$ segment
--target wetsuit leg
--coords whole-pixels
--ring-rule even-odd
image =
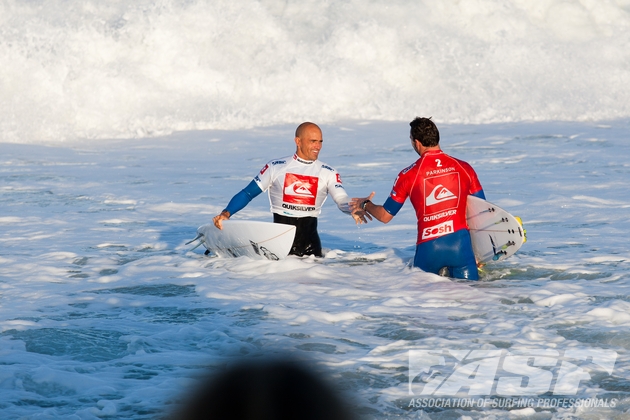
[[[417,245],[414,261],[414,266],[420,268],[424,271],[438,274],[442,267],[447,267],[452,277],[473,280],[478,280],[478,272],[470,238],[469,230],[463,229],[452,234],[446,235]]]
[[[321,242],[317,230],[317,217],[304,217],[298,218],[285,216],[273,213],[274,223],[281,223],[296,226],[296,234],[289,254],[298,256],[311,255],[322,257],[322,253]]]
[[[454,278],[458,278],[470,280],[479,280],[479,274],[476,262],[472,266],[468,265],[469,266],[457,267],[451,268]]]
[[[479,275],[478,268],[472,247],[472,243],[470,233],[466,228],[455,233],[461,232],[458,246],[460,258],[456,259],[457,263],[450,267],[449,268],[454,278],[458,278],[470,280],[479,280]]]

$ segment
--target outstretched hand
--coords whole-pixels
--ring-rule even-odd
[[[213,218],[213,222],[216,227],[221,230],[222,228],[222,221],[224,220],[228,220],[230,216],[230,215],[227,211],[223,211],[223,212]]]
[[[366,211],[361,208],[362,205],[366,200],[371,201],[375,194],[373,191],[368,197],[360,198],[352,198],[349,204],[349,208],[354,219],[356,224],[368,223],[368,220],[373,220],[371,215]]]
[[[359,210],[352,213],[351,214],[351,215],[355,221],[356,224],[367,224],[368,222],[368,218],[371,222],[372,218],[371,215],[363,210]]]

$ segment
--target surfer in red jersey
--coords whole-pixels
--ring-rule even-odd
[[[333,168],[318,159],[323,143],[322,130],[315,124],[308,121],[299,125],[295,134],[296,151],[294,155],[269,161],[246,187],[234,196],[223,211],[212,219],[217,228],[222,229],[222,222],[243,208],[254,198],[263,192],[268,190],[274,222],[297,226],[295,238],[289,254],[300,256],[309,255],[322,256],[321,242],[317,230],[317,218],[328,195],[332,197],[340,210],[352,216],[356,223],[365,223],[364,211],[350,212],[349,207],[349,198],[343,186],[339,173]]]
[[[371,216],[384,223],[388,223],[400,210],[408,197],[416,211],[418,231],[416,251],[413,265],[427,272],[439,274],[447,267],[450,277],[474,280],[478,280],[478,271],[466,219],[466,206],[468,194],[485,199],[485,194],[474,170],[469,164],[448,155],[442,151],[439,145],[439,131],[431,119],[418,117],[411,122],[410,138],[413,149],[421,156],[416,162],[401,171],[395,181],[390,195],[382,206],[371,202],[375,192],[364,198],[352,198],[350,205],[350,210],[363,210],[371,221]]]

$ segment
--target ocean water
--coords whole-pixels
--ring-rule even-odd
[[[292,150],[292,125],[237,131],[195,131],[152,139],[113,140],[97,144],[85,141],[55,146],[3,144],[0,276],[0,388],[0,408],[4,418],[157,418],[175,408],[204,372],[217,372],[236,360],[286,354],[302,359],[313,370],[333,379],[355,412],[367,418],[511,418],[517,413],[542,418],[623,418],[628,408],[629,286],[627,237],[630,202],[625,184],[630,171],[626,121],[608,123],[522,123],[442,126],[443,148],[475,165],[489,199],[523,218],[529,239],[515,256],[485,268],[480,282],[456,281],[408,268],[415,244],[415,215],[408,203],[389,225],[374,223],[358,227],[331,202],[326,203],[319,225],[326,258],[290,258],[280,261],[211,258],[185,244],[265,162],[259,145],[279,156]],[[617,400],[615,407],[508,410],[503,408],[425,409],[414,407],[409,390],[409,351],[442,349],[564,352],[572,349],[611,351],[617,355],[612,373],[596,372],[580,384],[580,395]],[[398,171],[414,159],[404,123],[365,122],[325,125],[322,159],[340,169],[350,195],[360,196],[376,190],[375,200],[384,200]],[[267,199],[257,198],[234,217],[270,221]]]
[[[0,339],[0,417],[10,419],[158,419],[172,412],[207,373],[219,372],[239,360],[289,355],[333,382],[344,400],[361,418],[476,419],[534,419],[627,418],[630,407],[630,343],[629,210],[630,134],[628,33],[630,5],[627,1],[449,1],[438,4],[410,0],[357,2],[175,2],[5,1],[0,4]],[[306,119],[320,123],[325,137],[321,159],[339,170],[351,197],[376,193],[375,202],[384,201],[398,172],[416,159],[408,140],[408,122],[417,115],[432,116],[441,130],[443,150],[474,165],[489,200],[523,218],[529,240],[514,257],[484,268],[480,282],[455,281],[410,268],[416,234],[416,218],[408,202],[391,223],[357,226],[328,201],[318,222],[326,257],[264,261],[212,258],[186,244],[268,160],[292,153],[295,126]],[[471,371],[456,396],[474,404],[480,398],[499,398],[500,405],[423,406],[427,390],[465,355],[477,361],[478,374],[490,374],[491,388],[475,394]],[[553,394],[571,354],[582,354],[576,392]],[[506,408],[504,397],[519,396],[504,385],[516,377],[536,404]],[[268,200],[259,196],[235,218],[270,220]],[[412,363],[437,356],[445,357],[439,374],[414,374]],[[603,402],[560,407],[543,404],[559,395]],[[508,366],[523,354],[527,359],[515,377]],[[487,367],[500,356],[498,371]]]

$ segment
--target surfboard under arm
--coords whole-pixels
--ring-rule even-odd
[[[516,252],[526,240],[524,228],[517,218],[495,204],[470,195],[467,202],[467,220],[472,242],[473,249],[478,264],[482,264],[504,260]]]

